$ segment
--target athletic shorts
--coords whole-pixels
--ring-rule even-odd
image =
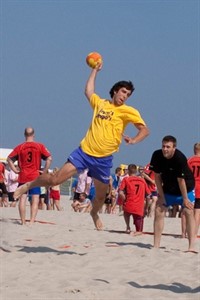
[[[36,195],[40,195],[41,194],[41,190],[40,187],[35,187],[31,189],[27,192],[28,196]],[[25,183],[19,183],[19,186],[23,185]]]
[[[200,198],[195,198],[195,202],[194,207],[196,209],[200,209]]]
[[[93,178],[97,179],[103,183],[108,184],[110,179],[110,169],[111,169],[113,165],[112,164],[113,157],[112,155],[105,157],[95,157],[87,154],[83,152],[81,148],[79,147],[72,152],[68,158],[68,162],[71,162],[76,168],[78,172],[80,172],[86,169],[88,169],[88,175]]]
[[[158,192],[157,191],[153,191],[152,193],[151,191],[151,197],[158,196]]]
[[[172,195],[168,194],[164,194],[165,196],[166,206],[181,205],[183,208],[183,200],[182,196]],[[193,189],[192,191],[188,192],[187,195],[190,202],[194,204],[195,202],[195,194]]]
[[[2,192],[2,196],[4,194],[8,194],[5,183],[3,182],[1,182],[0,185],[0,189]]]
[[[56,200],[60,200],[60,192],[56,190],[50,190],[50,197],[49,195],[50,199]]]
[[[9,202],[15,202],[15,200],[13,196],[14,194],[14,192],[8,192],[8,198]]]
[[[144,231],[143,230],[144,217],[133,213],[125,212],[124,210],[124,216],[132,216],[133,218],[133,223],[135,226],[137,233],[138,231],[140,232]]]

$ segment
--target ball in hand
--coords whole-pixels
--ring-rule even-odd
[[[89,67],[94,68],[99,64],[102,63],[102,56],[97,52],[92,52],[88,54],[86,58],[86,61]]]

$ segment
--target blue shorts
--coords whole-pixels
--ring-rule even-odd
[[[179,205],[183,206],[183,200],[182,196],[172,195],[168,194],[164,194],[165,196],[166,206],[169,207],[167,206]],[[195,202],[195,194],[194,190],[191,191],[187,193],[188,196],[188,198],[192,204],[193,203]]]
[[[40,195],[41,194],[41,190],[40,187],[35,187],[31,189],[26,193],[31,196],[32,195]],[[20,186],[24,184],[25,183],[19,183],[18,187],[19,186]]]
[[[68,158],[68,161],[72,163],[76,168],[78,172],[80,172],[86,169],[88,169],[88,175],[93,178],[97,179],[103,183],[108,184],[110,179],[110,169],[111,169],[113,165],[112,164],[113,157],[112,155],[105,157],[97,157],[91,156],[83,152],[81,148],[79,147],[72,152]]]
[[[34,195],[40,195],[41,194],[41,190],[40,187],[35,187],[33,188],[28,191],[28,195],[31,195],[29,196]]]

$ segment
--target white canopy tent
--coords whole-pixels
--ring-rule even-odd
[[[0,148],[0,162],[2,162],[6,163],[7,158],[9,154],[10,154],[13,149],[4,148]]]

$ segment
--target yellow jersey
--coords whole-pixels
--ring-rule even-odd
[[[92,94],[90,99],[90,103],[94,111],[92,121],[86,135],[81,142],[80,145],[83,151],[87,154],[96,157],[105,157],[113,154],[113,153],[118,151],[122,140],[122,135],[126,127],[129,123],[136,124],[141,124],[145,125],[144,121],[141,117],[139,112],[134,108],[125,104],[120,106],[116,106],[110,101],[105,99],[101,99],[97,94]]]

